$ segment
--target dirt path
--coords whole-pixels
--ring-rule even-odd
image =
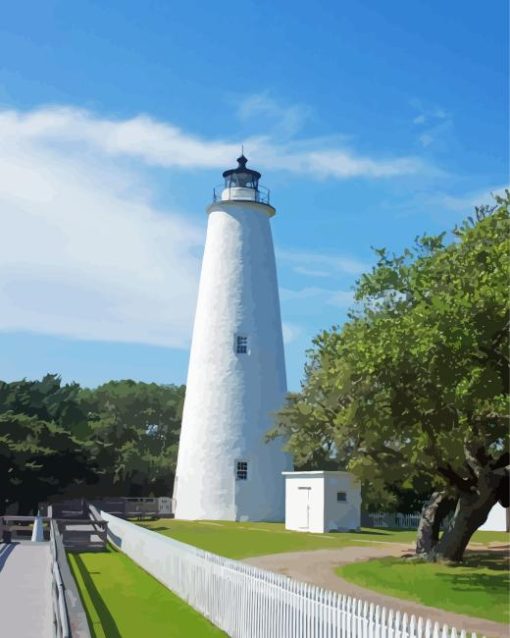
[[[244,559],[246,563],[271,571],[287,575],[301,581],[317,585],[334,591],[398,610],[433,620],[469,632],[476,632],[479,637],[485,636],[493,638],[510,638],[509,625],[488,620],[480,619],[430,607],[419,603],[389,596],[355,585],[336,575],[334,571],[336,567],[356,561],[387,556],[400,556],[413,552],[414,548],[410,545],[393,544],[375,545],[364,547],[347,547],[337,549],[275,554]]]

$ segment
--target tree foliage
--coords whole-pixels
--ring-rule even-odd
[[[7,501],[19,503],[22,513],[36,508],[38,502],[46,499],[49,495],[58,493],[69,484],[94,480],[95,464],[90,455],[88,445],[73,435],[72,426],[85,427],[86,415],[80,407],[77,398],[79,387],[75,384],[62,386],[59,377],[47,374],[41,381],[22,381],[11,383],[0,382],[0,513],[4,510]]]
[[[172,487],[175,470],[184,396],[184,386],[162,385],[125,380],[121,381],[111,381],[92,390],[85,389],[80,392],[80,403],[87,412],[89,419],[89,436],[94,446],[94,452],[101,470],[100,489],[105,495],[119,495],[170,494]]]
[[[508,431],[509,229],[509,193],[494,206],[476,209],[476,216],[454,230],[452,243],[446,243],[446,234],[418,237],[413,248],[400,255],[389,255],[385,249],[377,250],[378,260],[372,271],[360,277],[355,294],[357,305],[344,325],[319,334],[309,357],[302,392],[290,397],[273,432],[289,436],[289,448],[299,462],[315,464],[333,457],[340,466],[346,465],[367,483],[373,499],[383,495],[386,486],[412,487],[423,481],[430,489],[445,490],[459,501],[450,532],[438,543],[437,552],[458,560],[473,531],[483,522],[496,499],[504,501],[508,459]],[[459,540],[448,545],[448,537]]]
[[[56,495],[93,497],[119,495],[168,495],[172,489],[184,393],[184,386],[165,386],[127,381],[109,382],[95,389],[83,389],[77,384],[63,384],[57,375],[47,375],[39,381],[0,382],[0,514],[8,503],[18,503],[21,512],[34,511],[38,503]]]

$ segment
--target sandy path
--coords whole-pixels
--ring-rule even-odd
[[[430,607],[413,601],[408,601],[369,590],[350,583],[335,574],[334,569],[339,566],[356,561],[387,556],[400,556],[413,552],[414,548],[410,545],[393,544],[375,545],[364,547],[347,547],[337,549],[275,554],[244,559],[245,562],[258,567],[287,575],[301,581],[317,585],[334,591],[398,610],[433,620],[438,621],[441,625],[445,623],[457,629],[464,629],[468,632],[476,632],[480,637],[485,636],[493,638],[509,638],[510,634],[508,625],[488,620],[480,619]]]

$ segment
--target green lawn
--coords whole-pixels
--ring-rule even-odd
[[[443,564],[419,563],[390,558],[358,562],[338,568],[336,572],[344,578],[358,585],[398,597],[417,601],[423,604],[459,613],[506,623],[510,621],[509,604],[509,572],[508,555],[505,551],[497,552],[466,552],[464,563],[460,566],[450,566]]]
[[[68,558],[84,604],[93,638],[139,638],[145,636],[164,636],[170,638],[180,638],[184,636],[217,637],[225,635],[155,579],[139,567],[125,555],[109,547],[106,552],[68,554]]]
[[[286,531],[282,523],[242,523],[219,521],[186,521],[170,519],[161,519],[156,521],[137,523],[144,527],[181,541],[229,558],[240,559],[265,554],[333,548],[357,545],[394,542],[414,544],[417,532],[410,530],[364,529],[359,533],[339,533],[315,534]],[[493,541],[504,542],[508,540],[508,535],[502,532],[477,532],[472,540],[484,544]]]

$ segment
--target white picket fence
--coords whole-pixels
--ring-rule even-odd
[[[213,554],[145,529],[101,511],[101,517],[108,521],[110,539],[135,562],[233,638],[466,638],[466,633],[422,619],[329,591]]]
[[[417,529],[420,521],[420,514],[418,513],[413,514],[391,513],[370,513],[368,516],[371,522],[374,527],[383,527],[405,529]]]

